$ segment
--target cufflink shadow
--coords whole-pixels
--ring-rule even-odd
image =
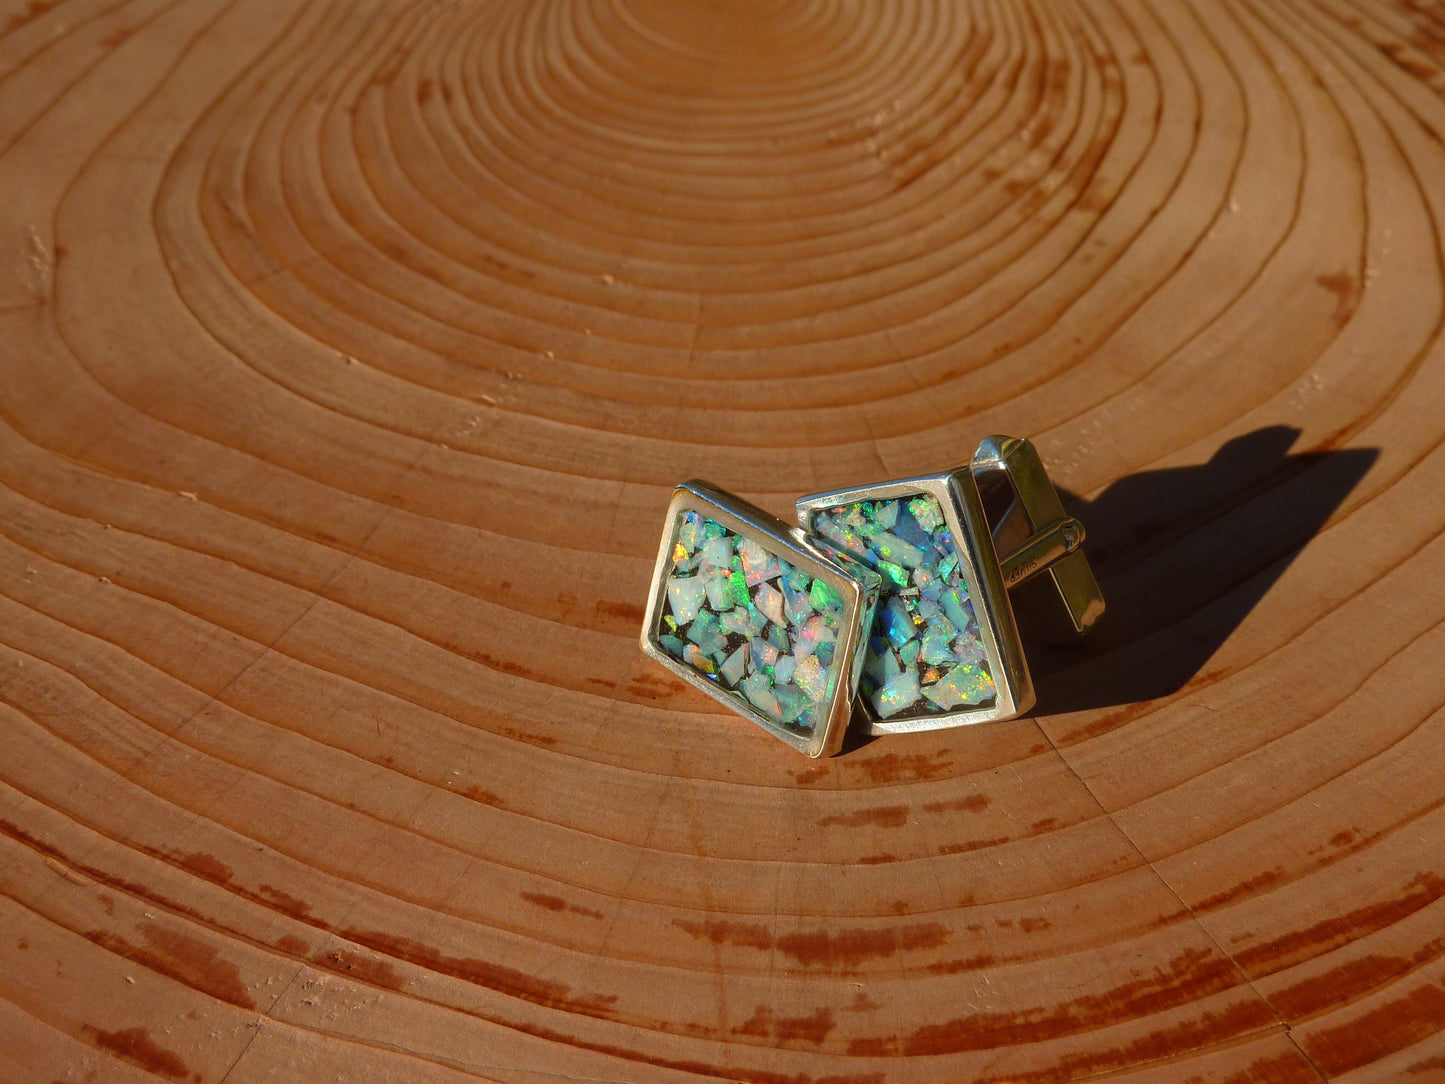
[[[1046,574],[1011,592],[1038,698],[1036,712],[1054,714],[1126,705],[1174,694],[1198,676],[1206,664],[1342,503],[1379,456],[1378,449],[1313,450],[1289,455],[1300,429],[1275,424],[1228,441],[1203,465],[1141,472],[1117,480],[1092,501],[1060,489],[1064,507],[1086,525],[1085,551],[1100,583],[1107,608],[1097,626],[1082,640],[1064,627],[1059,598]]]

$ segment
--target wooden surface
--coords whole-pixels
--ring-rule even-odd
[[[1444,450],[1445,7],[1422,0],[798,0],[502,0],[442,3],[299,0],[39,0],[0,7],[0,1079],[17,1080],[664,1082],[1433,1081],[1445,1080],[1445,454]],[[1027,632],[1041,704],[1033,717],[950,732],[856,742],[836,761],[809,763],[645,661],[635,637],[670,486],[699,474],[785,515],[797,493],[954,466],[991,431],[1032,436],[1083,522],[1111,611],[1087,648],[1052,648]]]

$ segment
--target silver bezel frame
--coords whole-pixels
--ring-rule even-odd
[[[862,628],[861,611],[865,602],[866,588],[814,539],[757,507],[706,482],[692,479],[677,486],[669,505],[641,633],[641,648],[647,655],[690,684],[799,751],[812,758],[833,755],[841,748],[851,714],[858,670],[853,661],[866,643],[866,631]],[[832,664],[841,668],[829,702],[818,714],[811,736],[805,736],[787,731],[686,664],[667,654],[653,638],[661,617],[665,594],[664,583],[671,568],[680,512],[701,511],[737,534],[765,547],[833,587],[846,602],[846,617]]]
[[[1025,662],[1017,627],[976,483],[968,466],[946,472],[808,495],[797,499],[796,508],[800,526],[811,534],[814,512],[865,500],[884,500],[907,495],[928,494],[938,500],[952,533],[964,565],[963,576],[975,605],[981,637],[990,656],[997,693],[993,704],[983,708],[970,708],[901,720],[879,718],[865,698],[859,700],[869,723],[869,732],[875,735],[932,730],[1013,718],[1029,710],[1035,702],[1034,688]]]

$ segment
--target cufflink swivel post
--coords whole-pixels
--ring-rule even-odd
[[[970,466],[974,479],[984,497],[1001,485],[1008,485],[1013,498],[991,531],[1005,587],[1012,589],[1047,570],[1076,633],[1086,633],[1104,612],[1105,606],[1100,588],[1085,555],[1078,551],[1086,535],[1082,523],[1067,514],[1034,446],[1025,438],[990,436],[981,442]]]

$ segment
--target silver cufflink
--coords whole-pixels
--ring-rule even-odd
[[[641,637],[642,650],[677,675],[811,758],[834,754],[842,744],[864,661],[863,649],[882,583],[876,572],[748,503],[705,482],[691,481],[677,487],[668,511]]]
[[[640,639],[645,652],[680,677],[809,756],[831,755],[840,749],[856,693],[875,734],[946,727],[1010,718],[1030,709],[1035,697],[1007,590],[1047,570],[1077,632],[1086,631],[1104,611],[1102,595],[1080,548],[1083,526],[1067,515],[1030,442],[1017,438],[991,437],[982,442],[971,464],[951,471],[806,496],[797,502],[800,530],[705,482],[686,482],[673,492]],[[1004,506],[991,526],[981,492]]]
[[[995,436],[983,440],[970,465],[946,472],[809,495],[796,502],[802,527],[879,572],[883,582],[874,624],[866,643],[860,697],[873,734],[923,730],[1011,718],[1031,709],[1036,699],[1007,590],[1047,570],[1077,632],[1087,631],[1104,611],[1102,594],[1080,547],[1085,535],[1081,523],[1066,514],[1033,446],[1022,438]],[[990,526],[981,492],[1005,497],[1006,507]]]

